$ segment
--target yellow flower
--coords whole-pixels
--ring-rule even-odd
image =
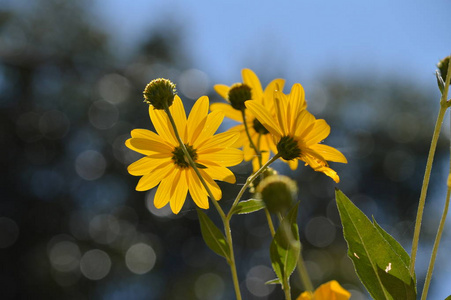
[[[328,161],[347,163],[345,156],[339,151],[332,147],[326,145],[318,144],[330,134],[330,126],[322,119],[317,120],[313,115],[306,110],[305,97],[304,91],[301,85],[297,83],[293,87],[291,92],[288,96],[279,91],[275,91],[275,115],[265,106],[258,101],[246,101],[246,106],[251,112],[272,135],[277,148],[277,152],[281,155],[282,159],[287,160],[292,170],[297,169],[298,160],[302,160],[308,165],[316,171],[322,172],[333,179],[338,183],[340,178],[335,171],[329,168]]]
[[[188,190],[196,205],[206,210],[209,206],[207,192],[195,172],[190,166],[177,140],[167,114],[162,110],[156,110],[149,106],[149,115],[157,133],[143,129],[136,129],[131,132],[132,137],[125,142],[127,147],[146,156],[131,164],[128,168],[129,174],[137,176],[142,176],[137,185],[135,190],[142,191],[151,189],[160,184],[154,198],[154,203],[157,208],[161,208],[169,202],[172,211],[176,214],[180,211],[184,203]],[[190,154],[216,200],[222,198],[222,192],[214,180],[219,180],[235,184],[235,176],[227,167],[239,164],[243,159],[243,154],[241,150],[230,147],[240,136],[235,132],[227,132],[214,135],[224,117],[223,112],[215,112],[208,114],[209,101],[206,96],[199,98],[194,105],[188,118],[186,116],[183,104],[179,97],[175,95],[173,104],[169,109],[175,120],[177,129]]]
[[[242,69],[243,84],[251,88],[251,98],[245,100],[255,100],[260,102],[271,111],[274,105],[273,95],[276,89],[283,89],[285,80],[281,79],[276,79],[269,83],[263,92],[260,81],[254,72],[249,69]],[[260,150],[262,157],[263,164],[270,158],[270,151],[277,151],[277,148],[268,132],[248,109],[244,110],[246,120],[246,124],[249,130],[250,136],[254,144]],[[241,88],[243,85],[237,84],[230,86],[219,84],[214,86],[215,91],[230,103],[213,103],[210,108],[213,111],[223,111],[226,117],[239,122],[243,122],[242,111],[231,106],[229,99],[229,92],[236,87]],[[244,158],[245,161],[252,161],[254,171],[258,170],[260,167],[255,151],[250,145],[245,129],[244,124],[240,124],[230,129],[230,131],[235,131],[241,133],[237,145],[239,147],[243,146]]]
[[[308,292],[303,292],[296,300],[348,300],[351,295],[348,291],[341,287],[337,281],[333,280],[321,285],[321,286],[316,289],[313,295]]]

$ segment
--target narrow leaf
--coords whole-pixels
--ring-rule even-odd
[[[232,212],[232,214],[246,214],[258,211],[264,208],[265,206],[264,202],[262,200],[254,199],[250,199],[248,200],[239,202],[234,208]]]
[[[224,257],[228,260],[230,259],[230,255],[229,248],[226,242],[225,238],[223,234],[207,215],[199,209],[197,209],[201,230],[202,236],[208,247],[217,254]]]
[[[340,191],[336,189],[336,201],[343,227],[343,233],[348,245],[348,255],[352,260],[358,276],[369,292],[374,299],[397,299],[416,300],[416,295],[415,281],[410,275],[409,269],[406,265],[406,258],[399,243],[379,226],[374,224]]]
[[[300,244],[298,228],[296,221],[298,209],[298,204],[296,204],[282,221],[274,236],[270,246],[270,256],[273,268],[279,280],[288,279],[294,270],[300,254]]]
[[[275,278],[277,279],[270,280],[264,283],[267,285],[276,284],[281,284],[283,283],[279,280],[281,279]]]

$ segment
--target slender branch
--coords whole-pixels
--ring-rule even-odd
[[[234,208],[238,203],[245,191],[249,186],[260,174],[266,170],[268,166],[281,157],[279,153],[276,154],[276,155],[269,160],[256,172],[249,177],[248,178],[236,197],[228,214],[227,217],[229,219],[231,218],[233,214],[231,214]]]
[[[431,280],[437,254],[441,238],[444,228],[449,207],[451,192],[451,140],[450,142],[450,166],[448,174],[447,183],[447,192],[444,209],[441,217],[434,244],[430,260],[426,277],[422,293],[421,299],[425,300],[427,296],[430,283]],[[449,86],[451,64],[449,64],[447,80],[448,88]],[[448,89],[445,89],[443,94],[448,93]],[[450,118],[450,129],[451,127],[451,116]],[[446,101],[446,97],[442,97],[442,101],[444,98]]]
[[[250,135],[248,126],[246,120],[245,110],[241,110],[243,122],[245,129],[246,134],[250,143],[251,148],[253,148],[257,156],[259,163],[260,168],[262,165],[262,160],[261,151],[260,153],[259,148],[256,147]]]
[[[230,259],[227,260],[229,264],[231,271],[237,300],[242,300],[241,295],[237,273],[236,265],[234,255],[233,244],[230,226],[229,221],[226,216],[224,212],[220,206],[217,202],[207,184],[198,169],[187,149],[178,132],[175,122],[171,113],[169,107],[165,107],[165,111],[167,115],[174,130],[177,139],[190,165],[193,169],[203,185],[212,201],[220,216],[223,222],[224,228],[225,233],[230,252]]]
[[[425,172],[420,196],[418,209],[416,219],[413,239],[412,246],[410,268],[410,273],[413,278],[415,271],[415,264],[418,247],[420,233],[423,213],[424,211],[425,200],[429,183],[430,176],[435,152],[440,131],[444,116],[447,109],[450,105],[447,101],[448,92],[451,78],[451,63],[449,63],[447,77],[445,81],[445,87],[440,100],[440,108],[435,126],[430,148],[428,156],[426,168]]]

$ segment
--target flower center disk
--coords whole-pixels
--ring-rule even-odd
[[[232,107],[237,110],[243,110],[246,108],[244,102],[252,99],[251,89],[248,85],[237,83],[239,84],[234,84],[231,88],[228,94],[228,100],[229,100]]]
[[[176,147],[172,153],[173,154],[172,159],[174,162],[174,164],[181,168],[186,168],[190,167],[188,159],[185,155],[182,148],[179,146],[180,147]],[[197,154],[195,149],[191,146],[187,144],[185,144],[185,148],[186,147],[188,152],[194,162],[197,158]]]
[[[258,121],[259,120],[255,118],[253,121],[253,127],[255,131],[259,133],[264,135],[269,133],[269,131]]]
[[[283,136],[277,145],[277,149],[282,158],[286,160],[291,160],[299,157],[301,153],[301,151],[296,140],[289,136]]]

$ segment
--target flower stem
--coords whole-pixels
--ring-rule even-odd
[[[253,148],[257,156],[259,163],[260,168],[262,165],[262,158],[261,153],[257,147],[255,145],[250,135],[248,126],[246,120],[245,110],[241,110],[243,122],[245,129],[246,134],[250,143],[251,148]]]
[[[230,227],[229,220],[220,206],[217,202],[212,193],[198,169],[187,149],[178,132],[175,122],[171,113],[167,105],[164,110],[167,114],[177,139],[190,165],[193,169],[203,185],[212,201],[213,204],[217,210],[223,222],[227,243],[229,247],[230,253],[230,258],[227,260],[229,264],[231,271],[237,300],[242,300],[241,295],[235,260],[234,256],[232,236]]]
[[[436,236],[432,252],[425,282],[422,293],[421,300],[425,300],[426,299],[430,283],[434,267],[436,257],[441,238],[445,223],[449,206],[451,191],[451,187],[449,186],[448,186],[445,205],[440,222],[438,230]],[[450,172],[450,177],[448,178],[451,178],[451,174]]]
[[[422,186],[419,202],[415,225],[414,234],[412,245],[410,267],[410,273],[413,278],[415,271],[415,264],[418,247],[421,226],[424,209],[425,201],[434,157],[438,139],[442,124],[445,113],[450,104],[447,102],[447,98],[449,86],[451,78],[451,62],[448,67],[448,71],[444,89],[441,96],[440,103],[440,108],[436,122],[428,156],[427,163]]]
[[[269,160],[256,172],[250,176],[248,178],[235,199],[229,212],[227,216],[228,219],[230,219],[232,215],[231,212],[232,212],[234,208],[238,203],[245,191],[249,186],[260,174],[266,170],[268,166],[281,157],[279,153],[276,154],[276,155]]]

